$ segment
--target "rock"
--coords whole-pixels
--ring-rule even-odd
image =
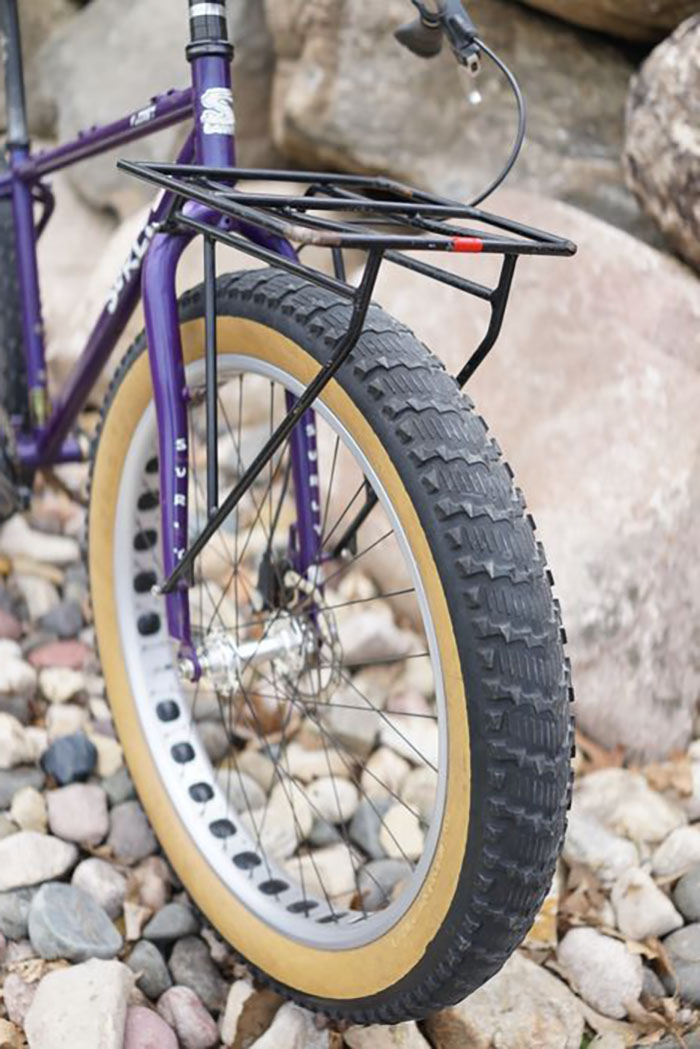
[[[567,933],[558,947],[557,958],[572,983],[585,1002],[604,1015],[621,1020],[637,1002],[642,991],[642,964],[640,956],[630,953],[624,943],[601,934],[591,928],[574,928]]]
[[[392,901],[394,890],[412,874],[412,865],[401,859],[378,859],[372,861],[361,868],[358,877],[358,891],[362,899],[364,908],[368,911],[374,911],[385,907]]]
[[[354,755],[362,760],[366,759],[374,749],[379,728],[382,723],[378,715],[355,691],[339,688],[329,699],[330,706],[323,710],[322,723],[327,736],[333,738],[338,749],[333,748],[338,774],[348,774]],[[319,768],[317,775],[327,774],[329,768],[322,750],[316,758]],[[321,754],[326,767],[321,770]],[[361,708],[366,705],[367,709],[366,714]]]
[[[149,98],[163,89],[163,84],[181,84],[184,48],[188,40],[187,25],[167,0],[154,0],[147,11],[140,3],[133,3],[126,18],[117,17],[109,0],[93,0],[64,31],[56,32],[41,50],[33,66],[37,97],[44,109],[56,111],[56,99],[60,99],[57,117],[58,138],[72,138],[78,130],[93,123],[113,120],[116,114],[140,110]],[[245,160],[249,137],[252,161],[267,164],[275,158],[270,150],[267,132],[271,69],[273,60],[260,5],[250,1],[236,5],[231,26],[237,31],[237,90],[241,156]],[[72,185],[96,208],[110,207],[123,216],[149,197],[136,181],[118,177],[114,170],[116,155],[152,160],[174,155],[182,136],[178,128],[156,134],[87,163],[85,180],[72,177]],[[114,83],[105,83],[104,69],[115,62],[121,64],[122,74]],[[147,64],[138,59],[139,44],[152,37],[154,41]],[[86,105],[91,97],[95,108]]]
[[[162,995],[158,1003],[158,1014],[174,1028],[183,1049],[210,1049],[218,1043],[218,1031],[213,1019],[195,993],[190,988],[174,986]]]
[[[226,795],[228,804],[237,812],[244,812],[261,808],[265,805],[266,796],[264,791],[254,778],[232,765],[231,767],[224,766],[218,769],[216,775],[217,781]]]
[[[375,801],[398,795],[402,785],[410,770],[409,763],[388,746],[378,747],[365,763],[361,776],[361,788],[365,797],[370,798]]]
[[[472,1046],[476,1049],[497,1046],[501,1049],[522,1049],[526,1046],[536,1046],[540,1049],[579,1049],[584,1029],[584,1023],[581,1004],[564,983],[549,972],[517,952],[506,963],[500,972],[452,1010],[435,1014],[426,1020],[425,1029],[433,1044],[447,1047]],[[450,1040],[443,1043],[438,1036],[449,1031]]]
[[[307,790],[307,797],[313,808],[315,816],[334,824],[345,823],[352,818],[358,808],[359,796],[356,786],[343,777],[327,776],[318,779],[311,783]]]
[[[62,639],[71,639],[77,636],[83,625],[83,617],[81,607],[77,602],[69,600],[63,600],[40,619],[38,624],[40,628],[47,633],[56,635]]]
[[[117,919],[122,912],[127,888],[126,878],[110,864],[96,856],[84,860],[76,867],[71,880],[72,885],[90,896],[108,915],[112,919]]]
[[[26,1019],[26,1033],[31,1049],[64,1049],[69,1046],[73,1049],[122,1049],[128,998],[133,985],[133,976],[128,967],[116,961],[101,961],[94,959],[86,963],[51,972],[41,980]]]
[[[0,812],[0,840],[1,840],[17,832],[18,828],[9,818],[5,813]]]
[[[256,993],[252,985],[245,980],[239,979],[234,982],[230,988],[227,996],[226,1005],[220,1023],[220,1034],[222,1043],[226,1046],[232,1046],[237,1039],[239,1023],[246,1004]]]
[[[341,842],[343,838],[337,827],[327,821],[318,819],[315,819],[307,839],[309,844],[316,847],[323,847]]]
[[[348,758],[344,760],[340,753],[332,747],[313,750],[293,741],[286,748],[284,758],[284,767],[290,776],[304,783],[309,783],[319,777],[326,777],[330,774],[334,776],[348,776]]]
[[[123,1049],[178,1049],[178,1040],[173,1030],[155,1011],[139,1006],[132,1006],[127,1010]]]
[[[341,898],[353,895],[356,888],[356,871],[361,864],[349,852],[347,845],[343,843],[314,851],[313,856],[306,855],[288,860],[286,864],[287,869],[295,884],[304,885],[307,893],[325,898],[326,894],[337,903],[336,897]]]
[[[199,922],[188,906],[174,902],[167,905],[155,915],[145,928],[143,934],[146,939],[156,942],[167,943],[199,933]]]
[[[0,769],[8,770],[29,761],[33,761],[33,750],[27,738],[26,732],[22,724],[15,717],[6,713],[0,713]]]
[[[15,585],[21,594],[25,604],[28,618],[32,621],[37,621],[57,605],[60,599],[57,587],[50,581],[37,575],[15,572],[13,577]]]
[[[650,4],[643,0],[612,4],[602,0],[596,0],[592,3],[585,3],[580,0],[524,0],[530,5],[572,23],[631,41],[654,42],[661,39],[678,26],[682,20],[696,11],[694,0],[666,0],[658,4]]]
[[[0,638],[4,639],[17,640],[22,636],[22,628],[21,624],[13,614],[6,609],[0,608]]]
[[[110,775],[103,779],[102,785],[107,794],[111,805],[115,806],[125,801],[131,800],[135,798],[135,790],[129,772],[123,764],[118,769]]]
[[[237,756],[237,766],[241,773],[251,777],[258,785],[266,796],[276,779],[275,765],[271,759],[254,748],[248,748]],[[296,744],[290,744],[286,756],[289,760],[289,751]],[[296,777],[296,773],[290,767],[290,774]]]
[[[75,865],[79,854],[76,846],[48,835],[32,831],[22,831],[0,841],[0,892],[38,884],[63,876]]]
[[[22,514],[16,514],[0,527],[0,551],[11,558],[21,556],[55,566],[65,566],[80,559],[80,545],[73,539],[48,534],[31,528]]]
[[[39,762],[48,747],[48,740],[46,730],[38,725],[29,725],[25,730],[25,736],[32,755],[33,762]]]
[[[146,940],[140,940],[135,945],[127,961],[128,965],[136,975],[137,984],[146,996],[152,1000],[156,1000],[167,990],[172,986],[172,980],[167,966],[162,954],[154,944]]]
[[[576,691],[576,714],[582,731],[607,747],[620,743],[639,757],[660,758],[689,744],[700,685],[700,641],[692,632],[700,614],[700,564],[693,553],[700,544],[700,464],[695,433],[700,387],[697,344],[700,319],[697,279],[680,264],[583,213],[554,201],[502,190],[491,203],[498,212],[540,228],[562,230],[580,246],[576,261],[525,260],[518,272],[498,348],[470,380],[470,394],[487,412],[489,426],[504,448],[538,524],[564,609]],[[431,310],[425,310],[425,279],[390,266],[381,272],[374,297],[392,314],[401,318],[455,373],[483,336],[483,317],[449,289],[435,283],[430,290]],[[455,259],[440,264],[479,281],[497,276],[488,259]],[[383,590],[391,588],[391,577],[379,559],[371,567]],[[575,446],[551,443],[555,426],[575,436]],[[612,373],[607,350],[612,331],[616,332],[616,368]],[[615,432],[615,454],[611,456],[604,434]],[[551,346],[560,347],[557,370],[551,367]],[[674,581],[692,575],[680,596]],[[606,482],[603,486],[598,463],[606,461]],[[648,493],[658,490],[661,502],[650,504]],[[435,262],[435,257],[423,252],[416,258]],[[643,378],[654,375],[654,390]]]
[[[411,652],[413,648],[413,635],[397,627],[390,606],[377,607],[376,601],[370,610],[340,618],[338,624],[339,637],[343,649],[345,665],[351,666],[379,662],[383,659],[394,660]]]
[[[90,739],[97,752],[97,773],[102,778],[108,778],[116,774],[123,766],[123,752],[120,743],[115,739],[93,731],[90,735]]]
[[[628,840],[608,830],[598,819],[583,812],[575,803],[570,810],[566,835],[562,854],[567,865],[582,864],[589,867],[601,880],[606,885],[610,885],[626,870],[637,865],[639,857],[636,846]]]
[[[401,803],[391,805],[384,816],[379,837],[380,843],[388,857],[396,859],[418,860],[423,853],[424,837],[419,819]]]
[[[114,807],[110,814],[110,830],[108,843],[117,859],[126,862],[134,862],[142,859],[156,851],[157,843],[141,805],[136,801],[128,801]]]
[[[406,805],[428,825],[431,821],[437,795],[438,782],[436,773],[430,768],[423,766],[411,771],[406,778],[400,792],[401,801]]]
[[[75,670],[65,667],[49,667],[39,671],[39,686],[44,696],[52,703],[66,703],[85,690],[85,676],[82,671]]]
[[[97,761],[97,752],[95,746],[81,731],[72,735],[59,738],[53,742],[42,756],[41,765],[45,772],[53,777],[60,786],[87,779],[94,769]]]
[[[139,900],[144,906],[148,907],[153,911],[160,911],[166,904],[170,898],[171,880],[169,868],[163,859],[158,856],[151,856],[142,861],[132,872],[133,879],[138,887]]]
[[[45,959],[66,958],[71,961],[80,962],[93,958],[111,959],[121,950],[123,943],[122,938],[106,913],[90,895],[71,885],[52,883],[41,887],[32,900],[28,919],[29,938],[35,950]]]
[[[197,723],[201,741],[211,762],[215,765],[222,761],[227,754],[230,748],[229,734],[221,721],[203,720]]]
[[[655,851],[652,857],[652,870],[657,877],[665,877],[684,873],[692,864],[700,862],[700,827],[679,827],[670,834]]]
[[[416,724],[414,719],[409,719],[396,715],[386,714],[380,721],[380,740],[382,744],[393,749],[413,765],[438,767],[438,756],[439,736],[437,724],[433,722]]]
[[[226,998],[227,986],[213,962],[207,945],[196,936],[189,936],[176,941],[169,959],[169,967],[176,984],[187,987],[194,991],[208,1009],[216,1012],[223,1007]]]
[[[14,796],[10,810],[10,817],[21,830],[37,831],[41,833],[45,832],[47,828],[47,813],[44,798],[34,787],[28,786],[20,789]]]
[[[21,789],[27,786],[31,786],[41,790],[46,778],[41,770],[30,766],[23,766],[8,770],[0,771],[0,809],[5,809],[9,807],[15,794]]]
[[[84,730],[88,722],[88,715],[86,709],[72,703],[54,704],[48,708],[46,715],[47,737],[50,743],[62,737],[73,735]]]
[[[20,1031],[16,1026],[9,1021],[2,1019],[0,1022],[0,1044],[6,1049],[23,1049],[24,1040]]]
[[[700,163],[700,145],[695,134],[697,115],[693,102],[700,90],[700,62],[697,55],[700,42],[700,15],[695,4],[688,4],[688,15],[693,14],[651,53],[632,80],[627,104],[624,161],[628,183],[645,211],[658,225],[675,251],[696,269],[700,269],[700,216],[697,211],[697,174]]]
[[[686,823],[686,816],[679,807],[651,789],[641,774],[619,768],[611,768],[593,772],[582,779],[575,788],[575,803],[579,810],[600,820],[612,831],[634,840],[652,843],[660,842],[674,830]]]
[[[350,839],[361,848],[368,857],[373,860],[379,860],[386,857],[386,850],[380,839],[383,818],[391,804],[391,800],[387,798],[383,801],[371,801],[364,799],[360,804],[353,818],[349,828]]]
[[[29,911],[35,890],[26,888],[21,888],[13,891],[0,893],[0,933],[10,940],[21,940],[27,936]]]
[[[676,981],[670,980],[669,985],[672,993],[677,993],[683,1001],[695,1006],[700,1005],[700,923],[694,923],[674,932],[663,941],[664,946],[668,953]]]
[[[266,9],[278,56],[273,99],[273,131],[277,147],[303,167],[382,172],[466,200],[492,180],[494,169],[487,159],[503,153],[503,137],[513,120],[513,102],[504,79],[489,76],[487,107],[470,106],[456,63],[448,53],[428,63],[409,57],[393,38],[393,30],[408,18],[400,0],[381,6],[335,0],[321,14],[309,2],[290,5],[281,0],[266,0]],[[528,149],[512,177],[516,185],[567,200],[629,229],[643,229],[633,200],[623,183],[619,163],[623,132],[622,112],[633,63],[612,45],[517,5],[474,0],[470,12],[485,39],[518,73],[530,112]],[[591,87],[582,101],[576,87],[583,82]],[[376,83],[383,83],[381,105],[376,104]],[[389,155],[385,149],[388,136],[393,143]]]
[[[683,925],[683,919],[669,899],[656,885],[648,873],[640,868],[632,868],[618,878],[612,889],[611,898],[615,910],[618,929],[627,937],[634,940],[644,940],[649,937],[662,937]]]
[[[36,673],[32,667],[17,655],[12,654],[4,657],[0,662],[0,693],[4,696],[10,695],[14,696],[18,695],[30,698],[34,695],[36,689],[37,677]]]
[[[0,712],[6,713],[16,718],[24,726],[28,725],[30,720],[31,706],[30,700],[27,696],[19,695],[4,695],[0,694]]]
[[[54,667],[63,667],[76,670],[82,669],[92,656],[90,649],[83,642],[76,640],[68,641],[54,641],[43,644],[33,649],[29,656],[29,661],[33,667],[39,668]]]
[[[254,990],[246,980],[236,980],[230,988],[225,1009],[220,1021],[220,1034],[222,1043],[227,1047],[232,1046],[238,1047],[249,1046],[268,1030],[283,1001],[279,995],[268,989]]]
[[[375,1025],[364,1027],[351,1027],[344,1033],[344,1041],[350,1049],[428,1049],[429,1045],[414,1022],[400,1024],[390,1027]],[[272,1049],[272,1043],[268,1043],[264,1049]],[[297,1043],[290,1043],[296,1049]]]
[[[653,969],[645,964],[643,972],[643,996],[654,998],[666,997],[666,991],[663,984]]]
[[[66,840],[93,846],[98,845],[107,835],[109,828],[109,820],[106,795],[102,788],[95,784],[83,784],[75,783],[47,794],[49,825],[53,834]]]
[[[673,891],[673,899],[676,906],[687,922],[700,922],[700,863],[696,863],[693,867],[684,874],[677,883]]]
[[[36,990],[36,985],[25,982],[17,972],[9,972],[5,978],[3,989],[3,999],[9,1020],[20,1027],[24,1027],[26,1015],[32,1003]]]
[[[277,1012],[268,1030],[252,1044],[251,1049],[289,1049],[330,1049],[331,1044],[329,1031],[320,1031],[316,1025],[313,1014],[291,1003],[285,1003]],[[405,1046],[409,1049],[417,1049],[428,1044],[421,1038],[420,1042],[409,1043],[393,1042],[395,1046]],[[354,1043],[347,1041],[347,1033],[345,1039],[348,1045],[352,1047]]]

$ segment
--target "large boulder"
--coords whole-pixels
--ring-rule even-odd
[[[266,0],[267,17],[277,56],[273,109],[273,135],[279,148],[303,166],[329,166],[352,171],[380,171],[465,199],[490,182],[506,159],[514,133],[514,102],[506,80],[487,62],[476,84],[458,66],[449,51],[429,62],[411,55],[397,44],[392,32],[411,15],[406,0],[324,0]],[[650,229],[623,181],[619,158],[622,144],[624,105],[633,64],[616,46],[507,0],[474,0],[469,9],[484,38],[510,64],[521,81],[529,108],[529,136],[513,177],[519,185],[574,203],[638,234],[648,235]],[[473,106],[466,98],[477,84],[484,102]]]
[[[190,68],[184,56],[189,34],[186,4],[165,0],[125,0],[117,5],[111,0],[93,0],[65,29],[53,34],[32,63],[32,78],[39,101],[47,112],[53,106],[54,123],[60,139],[74,136],[81,128],[117,119],[145,105],[154,94],[190,84]],[[267,132],[273,58],[260,5],[253,0],[236,0],[229,4],[232,39],[237,42],[236,77],[237,121],[240,162],[244,164],[272,163],[274,155]],[[123,175],[115,167],[117,157],[172,160],[187,131],[182,124],[85,163],[70,173],[77,189],[94,207],[108,207],[123,216],[132,212],[154,194],[149,187]]]
[[[575,259],[525,259],[520,262],[501,340],[468,387],[506,453],[538,524],[561,597],[572,658],[579,724],[584,731],[609,746],[620,742],[642,757],[657,757],[688,745],[700,691],[700,433],[697,422],[700,393],[700,288],[695,277],[679,263],[569,205],[505,190],[493,205],[510,216],[565,234],[580,244]],[[389,312],[407,322],[455,374],[482,337],[487,320],[482,303],[388,264],[380,277],[375,297]],[[495,279],[498,263],[485,257],[459,260],[452,256],[448,266],[475,279]],[[378,557],[371,566],[384,586],[387,567]]]
[[[656,42],[677,27],[681,21],[697,10],[697,0],[524,0],[532,6],[578,25],[608,33],[631,41]]]
[[[700,13],[687,20],[665,41],[652,52],[632,82],[628,101],[624,158],[628,182],[646,211],[662,230],[673,249],[695,267],[700,269],[700,81]]]

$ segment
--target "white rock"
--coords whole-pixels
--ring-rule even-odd
[[[691,865],[700,862],[700,827],[692,826],[684,826],[672,831],[664,841],[655,850],[652,857],[652,871],[658,877],[664,877],[683,874]]]
[[[626,869],[637,865],[639,858],[637,847],[631,842],[607,829],[597,818],[582,811],[575,796],[569,816],[568,825],[562,855],[568,865],[581,864],[590,867],[605,885],[611,885]]]
[[[363,769],[360,782],[363,793],[374,801],[384,800],[389,797],[399,796],[401,788],[411,768],[408,762],[389,747],[381,746],[368,759]]]
[[[66,667],[49,667],[41,670],[39,676],[39,684],[41,691],[47,700],[52,703],[66,703],[85,689],[85,676],[82,672]]]
[[[275,765],[271,759],[259,751],[252,748],[248,748],[238,755],[238,768],[254,779],[267,795],[276,779]],[[295,772],[290,772],[291,775],[296,776]]]
[[[0,769],[6,770],[25,763],[31,763],[34,759],[34,749],[27,735],[26,731],[18,719],[8,713],[0,712]]]
[[[499,972],[464,1001],[455,1006],[454,1012],[465,1028],[463,1043],[447,1041],[452,1049],[492,1049],[580,1049],[584,1028],[582,1005],[565,983],[543,967],[516,952]],[[430,1018],[426,1024],[433,1045],[441,1046],[439,1022],[442,1014],[436,1014],[434,1027]]]
[[[366,1027],[351,1027],[344,1035],[344,1041],[350,1049],[429,1049],[430,1045],[420,1032],[416,1024],[412,1022],[408,1022],[389,1027],[377,1025],[373,1025]]]
[[[49,823],[52,833],[58,837],[88,846],[96,846],[105,839],[109,831],[109,818],[107,806],[107,797],[102,787],[97,784],[85,783],[73,783],[47,793],[47,803]]]
[[[233,1045],[237,1036],[239,1022],[246,1002],[256,993],[252,985],[244,979],[238,979],[232,985],[228,993],[225,1009],[220,1021],[220,1032],[222,1044],[227,1047]]]
[[[22,649],[18,642],[4,638],[0,640],[0,667],[4,664],[7,659],[22,659]]]
[[[350,687],[338,689],[330,698],[330,706],[322,710],[321,722],[325,731],[323,736],[326,740],[331,754],[337,755],[330,760],[337,763],[338,772],[342,773],[341,765],[345,768],[345,775],[356,756],[365,760],[374,748],[378,731],[382,723],[380,714],[357,692]],[[331,738],[336,746],[328,744]]]
[[[424,820],[430,822],[434,808],[437,795],[437,774],[431,769],[425,766],[412,770],[406,778],[400,793],[401,800]]]
[[[128,997],[134,985],[134,975],[128,967],[119,962],[93,959],[85,963],[49,973],[42,979],[26,1017],[25,1028],[31,1049],[122,1049]]]
[[[424,836],[419,821],[413,813],[402,804],[398,803],[391,806],[384,815],[379,836],[381,844],[389,857],[395,859],[417,860],[422,855],[424,843]]]
[[[123,766],[123,750],[117,740],[99,733],[89,732],[88,735],[97,750],[97,773],[102,779],[107,778],[117,772]]]
[[[700,761],[696,756],[692,761],[691,767],[692,787],[692,792],[689,796],[681,798],[680,802],[689,820],[693,822],[700,819]],[[700,740],[693,743],[689,752],[689,757],[693,749],[698,747]]]
[[[48,740],[52,742],[57,739],[84,730],[88,721],[88,715],[85,709],[73,703],[53,704],[48,708],[46,715],[46,723]]]
[[[36,725],[30,725],[25,728],[25,736],[28,748],[30,748],[31,754],[30,760],[37,764],[48,746],[48,736],[45,729]]]
[[[78,857],[78,850],[76,846],[51,836],[33,831],[22,831],[0,841],[0,892],[33,885],[59,878],[74,866]]]
[[[624,769],[612,768],[594,772],[581,779],[576,789],[576,802],[582,812],[596,817],[614,832],[634,840],[653,844],[661,841],[676,828],[685,824],[688,820],[681,808],[650,788],[643,775]]]
[[[330,1049],[330,1036],[328,1031],[318,1031],[313,1014],[291,1003],[285,1003],[279,1010],[267,1031],[251,1045],[249,1049]]]
[[[572,984],[584,1000],[595,1009],[607,1016],[621,1020],[638,1001],[642,988],[642,962],[640,956],[631,954],[623,942],[605,936],[590,928],[576,928],[569,931],[559,945],[557,953],[558,960],[566,972]]]
[[[427,765],[437,769],[439,758],[439,731],[436,722],[421,721],[420,725],[413,719],[387,713],[382,717],[380,725],[380,740],[382,744],[391,748],[409,761],[414,766]]]
[[[121,914],[127,889],[127,880],[115,867],[103,860],[96,857],[90,857],[79,864],[75,869],[71,881],[74,886],[82,890],[92,897],[106,912],[112,919],[116,919]]]
[[[24,556],[53,565],[64,566],[80,560],[80,547],[76,540],[60,536],[51,535],[32,529],[22,515],[16,514],[0,528],[0,551],[9,557]]]
[[[683,920],[671,901],[657,886],[649,874],[641,868],[632,868],[620,876],[613,886],[611,894],[612,903],[615,910],[617,927],[628,938],[641,941],[649,937],[662,937],[683,925]]]
[[[37,678],[36,672],[32,666],[13,654],[0,658],[0,694],[7,695],[19,695],[31,697],[35,694]]]
[[[49,580],[36,575],[16,571],[13,576],[14,581],[24,600],[31,620],[38,620],[52,610],[60,602],[60,596],[57,587]]]
[[[356,870],[360,869],[361,863],[350,851],[344,843],[316,850],[311,854],[289,859],[285,867],[298,886],[304,885],[306,892],[325,900],[326,894],[339,905],[343,904],[343,898],[354,893],[356,889]]]
[[[344,753],[341,747],[340,754],[328,740],[326,748],[314,750],[292,741],[286,749],[283,761],[283,767],[288,774],[304,783],[308,783],[318,777],[328,776],[330,766],[330,773],[335,776],[348,776],[352,761],[352,757]]]
[[[306,794],[306,789],[294,781],[286,778],[274,786],[270,794],[268,813],[268,818],[279,823],[284,822],[295,827],[299,836],[302,840],[309,835],[314,819],[314,814]]]
[[[47,828],[47,812],[43,795],[33,787],[27,786],[19,790],[13,797],[10,812],[10,817],[21,830],[45,833]]]
[[[255,779],[248,774],[235,768],[232,763],[231,767],[220,767],[216,773],[216,779],[227,799],[228,804],[237,812],[244,812],[258,809],[264,806],[266,798],[265,792]]]
[[[307,797],[313,809],[315,817],[323,819],[331,823],[344,823],[351,819],[357,809],[359,802],[359,796],[357,788],[345,778],[328,776],[316,780],[307,787]]]
[[[412,633],[402,630],[396,626],[391,608],[379,602],[374,602],[370,610],[337,616],[339,638],[343,649],[345,664],[351,667],[365,663],[379,662],[384,659],[394,660],[407,655],[415,649],[415,638]]]

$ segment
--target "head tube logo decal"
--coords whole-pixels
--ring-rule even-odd
[[[208,135],[217,134],[225,134],[230,135],[235,132],[235,122],[232,91],[228,88],[215,87],[207,90],[202,94],[201,99],[202,112],[200,117],[204,133]]]

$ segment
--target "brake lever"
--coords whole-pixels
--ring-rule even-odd
[[[422,58],[433,58],[441,52],[445,36],[453,53],[460,64],[466,67],[472,75],[477,75],[480,69],[480,50],[478,42],[478,31],[461,0],[442,0],[439,11],[432,10],[419,0],[411,0],[420,13],[414,21],[398,29],[395,34],[396,40],[412,52]]]

